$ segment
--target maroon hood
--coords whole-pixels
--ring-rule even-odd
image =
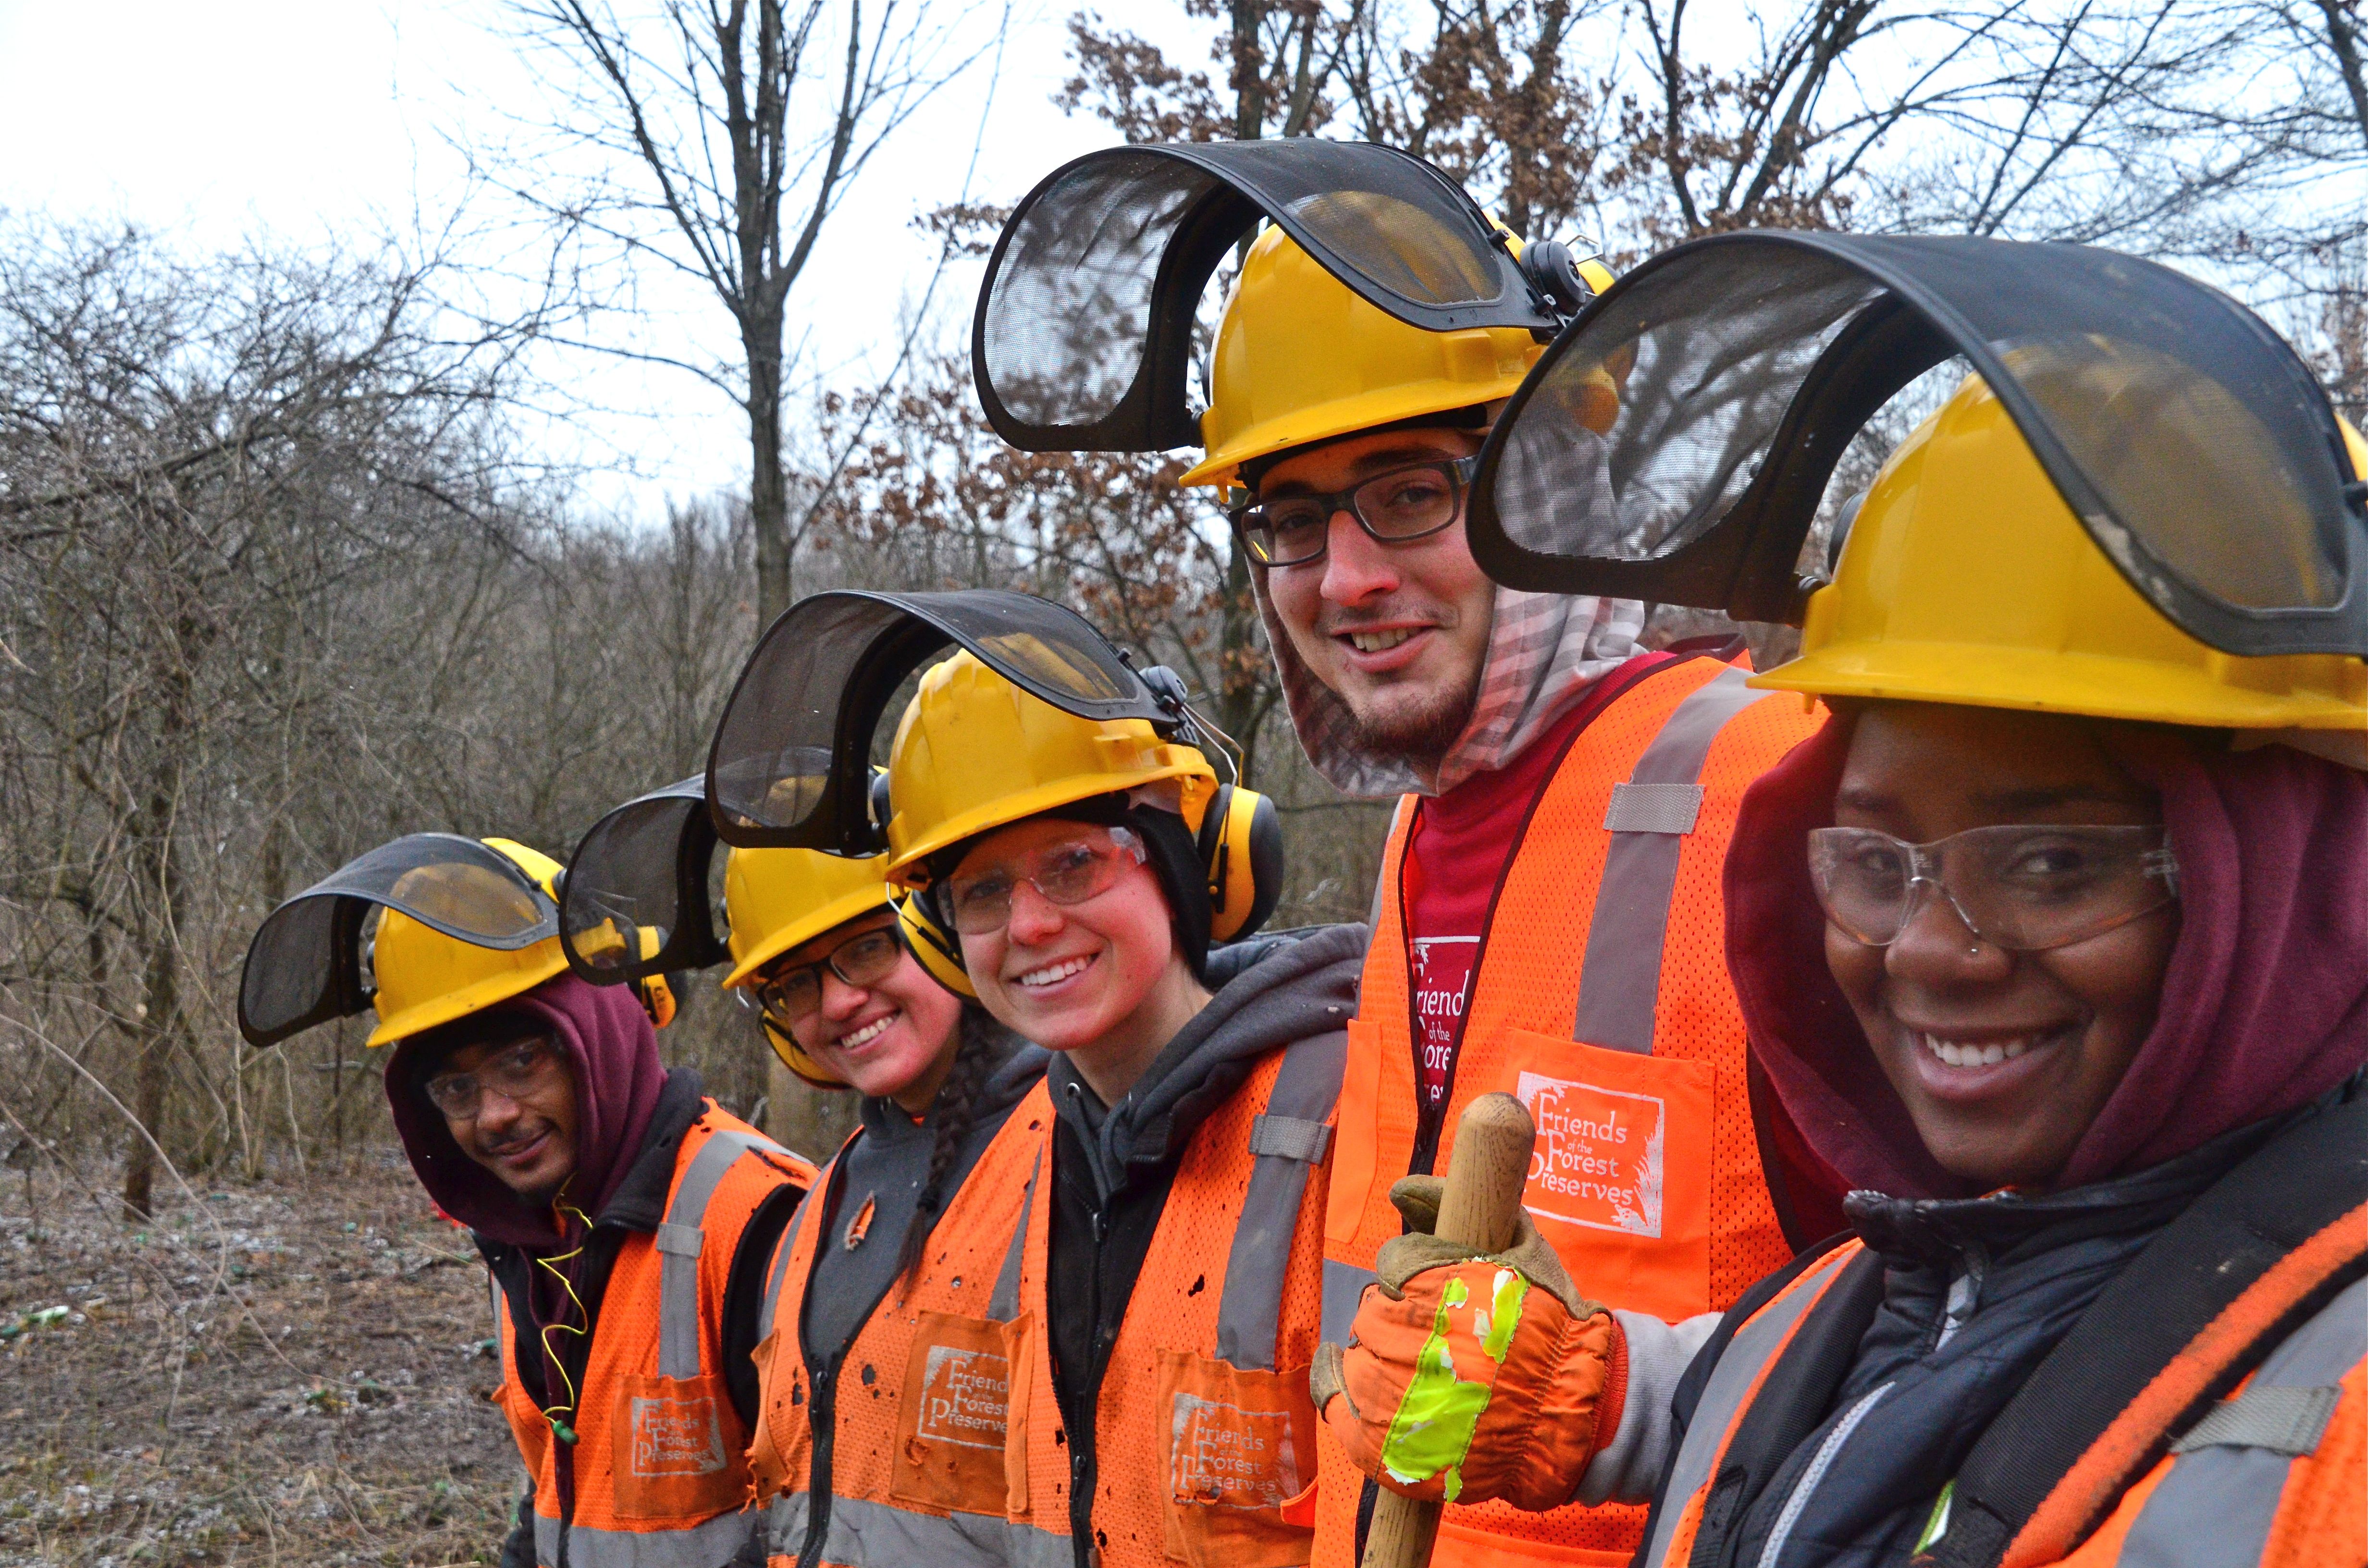
[[[2132,777],[2157,792],[2180,876],[2182,916],[2156,1023],[2121,1083],[2073,1153],[2061,1181],[2075,1186],[2157,1165],[2236,1128],[2304,1106],[2368,1063],[2368,778],[2341,766],[2279,745],[2233,753],[2170,730],[2111,726],[2100,732],[2109,755]],[[1832,806],[1848,748],[1850,721],[1838,715],[1755,784],[1745,797],[1725,871],[1728,958],[1756,1061],[1782,1107],[1775,1143],[1826,1168],[1815,1176],[1832,1188],[1869,1188],[1908,1199],[1975,1196],[1928,1154],[1825,963],[1823,918],[1807,872],[1806,832],[1833,823]]]
[[[594,986],[566,972],[508,1002],[397,1044],[384,1079],[397,1131],[415,1171],[435,1202],[448,1214],[491,1240],[539,1250],[557,1245],[563,1238],[548,1209],[524,1205],[495,1176],[461,1153],[444,1119],[427,1100],[421,1086],[427,1072],[457,1048],[528,1028],[544,1030],[565,1050],[579,1091],[578,1167],[566,1191],[571,1204],[596,1220],[632,1164],[666,1081],[651,1023],[628,986]]]

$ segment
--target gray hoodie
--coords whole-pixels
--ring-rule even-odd
[[[1178,1156],[1205,1117],[1224,1102],[1264,1056],[1292,1043],[1342,1028],[1355,1011],[1358,982],[1370,933],[1363,925],[1338,925],[1270,933],[1211,950],[1208,967],[1212,1001],[1179,1030],[1116,1107],[1106,1108],[1064,1055],[1055,1055],[1047,1074],[1057,1111],[1089,1153],[1097,1190],[1105,1198],[1124,1184],[1130,1172],[1157,1168]]]

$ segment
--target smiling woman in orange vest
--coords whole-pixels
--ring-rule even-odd
[[[1010,1364],[1008,1468],[982,1456],[977,1527],[998,1551],[926,1558],[1149,1568],[1170,1560],[1251,1568],[1306,1562],[1315,1418],[1304,1373],[1319,1335],[1323,1174],[1364,929],[1334,926],[1240,942],[1272,906],[1281,866],[1269,804],[1247,790],[1221,786],[1201,750],[1164,740],[1143,720],[1082,720],[1022,691],[965,652],[929,669],[897,731],[890,766],[892,877],[912,888],[907,924],[1002,1023],[1055,1053],[1047,1079],[1054,1112],[1026,1175],[1025,1226],[1005,1266],[1015,1316],[972,1332]]]
[[[2294,353],[2235,302],[2162,268],[2078,247],[1752,234],[1683,247],[1634,274],[1562,349],[1580,369],[1611,346],[1638,350],[1638,372],[1688,361],[1743,299],[1789,301],[1751,343],[1716,338],[1732,381],[1691,377],[1656,432],[1710,429],[1738,463],[1816,411],[1872,410],[1952,350],[1975,369],[1883,465],[1830,570],[1809,584],[1803,655],[1753,683],[1822,699],[1827,722],[1746,796],[1727,866],[1729,960],[1760,1071],[1762,1136],[1848,1188],[1848,1230],[1759,1283],[1728,1313],[1685,1373],[1626,1357],[1622,1328],[1524,1224],[1507,1254],[1479,1259],[1427,1233],[1437,1184],[1400,1184],[1413,1233],[1386,1244],[1346,1349],[1326,1346],[1315,1376],[1326,1423],[1360,1466],[1394,1490],[1551,1506],[1577,1485],[1655,1503],[1641,1564],[1782,1567],[2368,1563],[2368,445],[2339,420]],[[1727,508],[1716,474],[1664,446],[1655,508],[1699,506],[1697,537],[1763,529],[1758,593],[1780,595],[1839,447],[1832,429],[1757,463],[1761,506]],[[1622,494],[1596,488],[1596,522],[1548,545],[1572,558],[1612,559]],[[1554,443],[1549,414],[1513,470]]]
[[[963,1395],[950,1456],[987,1450],[999,1482],[1003,1409],[994,1368],[972,1358],[948,1365],[936,1323],[973,1319],[993,1310],[994,1269],[1019,1220],[1027,1163],[1051,1114],[1040,1090],[1046,1053],[1019,1040],[916,962],[900,929],[882,855],[841,855],[798,847],[734,847],[723,869],[721,936],[706,902],[717,845],[699,775],[612,809],[578,843],[562,905],[563,942],[577,972],[609,983],[729,962],[722,985],[752,1007],[782,1065],[815,1088],[858,1096],[860,1123],[825,1170],[761,1275],[760,1343],[744,1366],[757,1411],[748,1460],[775,1562],[860,1563],[932,1557],[962,1494],[924,1459],[931,1393],[952,1386]]]
[[[1052,1114],[1041,1085],[1047,1057],[928,974],[902,937],[881,857],[843,858],[798,849],[734,849],[724,880],[734,965],[723,983],[756,995],[782,1060],[808,1082],[860,1095],[860,1120],[781,1240],[766,1290],[757,1365],[763,1411],[749,1454],[774,1562],[825,1564],[960,1560],[939,1539],[955,1511],[973,1507],[964,1483],[987,1455],[999,1514],[1004,1377],[999,1358],[949,1345],[936,1324],[996,1317],[997,1270],[1023,1210],[1028,1167]],[[950,1464],[921,1460],[928,1439],[943,1433]]]
[[[379,1019],[369,1044],[393,1046],[383,1078],[396,1127],[416,1174],[438,1206],[470,1229],[492,1275],[503,1381],[499,1400],[525,1461],[529,1484],[500,1561],[510,1568],[722,1568],[750,1547],[755,1522],[743,1453],[756,1391],[748,1368],[766,1262],[814,1170],[706,1098],[696,1072],[662,1066],[652,1023],[672,1017],[672,994],[655,979],[635,992],[591,985],[571,974],[558,937],[558,863],[512,841],[423,833],[380,846],[273,911],[250,943],[240,994],[240,1027],[259,1046],[373,1005]]]

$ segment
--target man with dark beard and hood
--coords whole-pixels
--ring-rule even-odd
[[[492,1273],[504,1378],[500,1397],[530,1478],[500,1561],[508,1568],[598,1564],[604,1568],[718,1568],[755,1550],[745,1448],[757,1406],[753,1351],[768,1257],[814,1170],[706,1098],[696,1073],[661,1065],[653,1024],[672,1015],[662,982],[633,990],[589,985],[568,972],[557,937],[556,862],[512,841],[416,834],[373,850],[275,911],[251,942],[241,992],[241,1028],[260,1046],[374,1003],[379,1021],[369,1044],[393,1046],[383,1076],[395,1124],[415,1172],[439,1209],[470,1229]]]
[[[1180,423],[1140,439],[1113,433],[1136,404],[1185,406],[1184,388],[1160,380],[1162,323],[1192,320],[1192,301],[1172,290],[1214,266],[1215,224],[1270,224],[1250,241],[1218,325],[1199,422],[1202,460],[1181,477],[1222,489],[1296,734],[1329,782],[1353,796],[1396,797],[1372,921],[1338,1120],[1324,1250],[1326,1339],[1344,1339],[1379,1247],[1404,1225],[1388,1198],[1394,1182],[1445,1170],[1462,1112],[1475,1097],[1513,1092],[1546,1129],[1524,1201],[1547,1240],[1591,1290],[1623,1310],[1631,1355],[1679,1369],[1751,1280],[1793,1252],[1787,1207],[1830,1208],[1834,1197],[1771,1193],[1750,1119],[1744,1029],[1722,963],[1721,867],[1746,787],[1812,729],[1798,702],[1748,690],[1740,642],[1645,653],[1645,605],[1624,599],[1512,591],[1484,574],[1465,538],[1465,501],[1484,441],[1555,323],[1612,276],[1555,244],[1525,245],[1435,170],[1390,149],[1294,140],[1237,148],[1132,148],[1087,156],[1050,176],[1013,215],[982,299],[978,380],[991,417],[1009,439],[1041,449],[1177,445]],[[1640,1541],[1644,1512],[1589,1494],[1548,1514],[1502,1505],[1448,1507],[1441,1552],[1503,1566],[1622,1563]],[[1159,260],[1135,392],[1104,418],[1087,393],[1124,375],[1051,377],[1047,345],[1101,343],[1121,328],[1064,331],[1111,270],[1136,255]],[[1375,1493],[1329,1437],[1319,1436],[1314,1563],[1341,1568],[1361,1559]],[[1133,227],[1087,222],[1106,210],[1185,211],[1165,253],[1144,247]],[[1603,369],[1573,400],[1573,415],[1608,427],[1622,396],[1622,365]],[[1231,182],[1224,210],[1179,194]],[[1090,252],[1107,231],[1122,229],[1134,249]],[[1550,293],[1556,312],[1509,324]]]

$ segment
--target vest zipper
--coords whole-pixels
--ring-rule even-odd
[[[809,1515],[807,1531],[796,1561],[801,1563],[818,1563],[828,1529],[833,1494],[833,1458],[836,1430],[835,1409],[836,1379],[843,1358],[843,1355],[810,1374],[809,1418],[813,1447],[808,1483]]]
[[[820,1195],[822,1202],[814,1217],[817,1226],[815,1249],[794,1304],[791,1328],[802,1359],[808,1365],[809,1392],[808,1420],[813,1443],[808,1482],[808,1528],[796,1561],[801,1564],[819,1562],[827,1533],[835,1484],[834,1473],[836,1381],[848,1353],[870,1318],[860,1320],[852,1335],[819,1364],[810,1357],[804,1341],[803,1301],[831,1243],[830,1233],[845,1193],[846,1155],[860,1134],[860,1127],[828,1167]]]
[[[1080,1568],[1091,1568],[1099,1560],[1093,1534],[1094,1493],[1098,1485],[1098,1442],[1095,1435],[1099,1411],[1099,1394],[1115,1337],[1107,1335],[1102,1317],[1103,1252],[1110,1233],[1108,1195],[1097,1195],[1091,1225],[1094,1251],[1087,1275],[1087,1322],[1092,1325],[1091,1363],[1081,1394],[1083,1411],[1064,1413],[1071,1444],[1071,1517],[1073,1553]],[[1072,1418],[1080,1413],[1085,1420]]]

